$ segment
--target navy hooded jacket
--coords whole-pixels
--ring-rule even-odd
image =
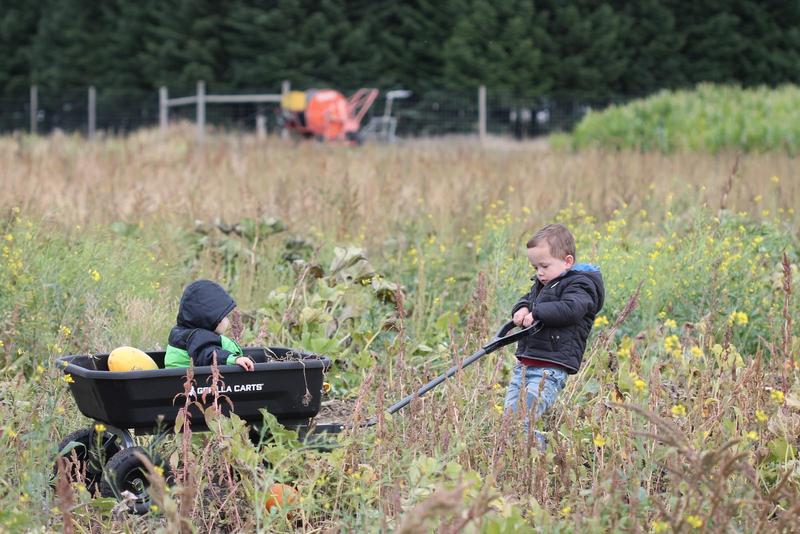
[[[234,363],[227,360],[234,353],[223,348],[223,341],[220,335],[215,332],[216,327],[236,306],[235,302],[227,292],[218,284],[209,280],[197,280],[186,287],[181,299],[177,316],[177,324],[170,332],[166,359],[170,357],[170,348],[186,351],[191,358],[195,366],[212,366],[214,351],[217,355],[217,363],[221,365]]]
[[[533,314],[534,319],[541,322],[543,328],[519,341],[516,353],[517,357],[526,357],[557,364],[565,368],[569,374],[575,374],[580,367],[587,340],[597,314],[602,308],[604,301],[604,284],[599,268],[588,264],[576,264],[568,271],[545,286],[536,278],[530,292],[520,299],[512,309],[512,315],[522,307],[527,307]]]

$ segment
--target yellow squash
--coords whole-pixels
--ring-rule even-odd
[[[114,349],[109,355],[108,360],[108,367],[110,371],[119,372],[150,370],[158,369],[158,367],[151,357],[144,352],[136,348],[125,346]]]

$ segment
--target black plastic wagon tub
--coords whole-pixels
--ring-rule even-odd
[[[163,368],[165,352],[147,352],[160,369],[128,372],[112,372],[108,370],[108,354],[66,356],[59,359],[79,411],[94,421],[93,425],[67,436],[58,448],[60,452],[73,447],[80,465],[79,471],[86,473],[87,485],[92,489],[98,485],[102,494],[119,498],[127,490],[137,498],[130,508],[137,513],[147,513],[150,504],[142,454],[169,474],[169,466],[159,458],[136,445],[132,434],[164,434],[174,428],[180,410],[186,405],[186,368]],[[252,356],[266,354],[272,359],[264,363],[256,363],[252,372],[247,372],[235,365],[217,366],[222,379],[217,385],[219,394],[231,402],[217,402],[218,410],[225,415],[234,413],[251,427],[253,433],[257,434],[263,422],[262,410],[269,412],[284,426],[296,429],[301,434],[341,431],[342,425],[318,425],[310,429],[309,424],[320,408],[324,372],[330,367],[330,359],[316,355],[284,348],[250,348],[243,348],[244,354]],[[212,392],[213,368],[208,366],[193,368],[194,378],[189,394],[189,411],[193,431],[207,431],[206,421],[198,404],[208,407],[215,401]]]
[[[70,375],[69,388],[81,413],[96,421],[123,429],[132,429],[137,434],[151,434],[158,424],[172,426],[183,403],[186,369],[180,368],[163,369],[165,352],[147,352],[160,368],[155,370],[123,372],[109,372],[107,366],[108,354],[67,356],[60,359],[64,372]],[[302,425],[319,412],[323,374],[331,363],[327,358],[283,348],[270,348],[266,351],[275,360],[255,364],[254,372],[246,372],[234,365],[221,365],[217,368],[224,377],[224,385],[220,390],[233,404],[233,412],[249,424],[259,424],[262,419],[260,409],[264,408],[286,426]],[[211,389],[212,367],[194,367],[194,384],[190,393],[196,401],[210,396]],[[192,430],[206,430],[198,408],[194,407]],[[264,354],[265,348],[244,348],[245,355]],[[230,405],[226,402],[220,404],[221,411],[228,414],[231,410]]]

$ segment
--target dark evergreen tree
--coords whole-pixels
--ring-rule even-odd
[[[745,45],[738,55],[737,67],[733,74],[734,79],[748,85],[757,84],[776,85],[782,83],[800,81],[800,2],[773,0],[763,1],[737,0],[731,8],[740,20],[739,29]]]
[[[216,89],[229,89],[229,59],[220,33],[226,18],[226,3],[209,0],[163,0],[154,2],[145,18],[147,25],[143,34],[144,50],[140,56],[142,68],[154,86],[167,86],[177,88],[181,91],[193,90],[197,81],[202,80]]]
[[[682,69],[690,86],[701,81],[717,82],[721,83],[735,81],[735,73],[741,55],[747,45],[740,31],[740,18],[728,8],[732,4],[727,0],[708,0],[704,2],[683,2],[676,0],[667,0],[672,11],[675,15],[678,28],[683,34],[684,46],[679,50],[683,58]]]
[[[539,94],[548,89],[547,79],[542,73],[542,54],[540,48],[548,39],[534,10],[533,3],[528,0],[514,0],[498,3],[487,0],[472,0],[467,4],[465,14],[456,22],[454,30],[444,47],[444,68],[446,85],[453,89],[473,89],[483,84],[491,89],[520,94],[531,95]]]
[[[684,35],[677,26],[675,16],[663,0],[642,0],[635,2],[624,0],[619,0],[609,3],[620,17],[620,51],[625,59],[625,71],[610,88],[613,92],[626,95],[645,95],[662,88],[669,88],[685,85],[685,80],[680,52],[684,45]]]
[[[468,0],[407,0],[400,2],[383,2],[380,8],[372,8],[367,15],[367,23],[371,25],[370,42],[380,53],[380,67],[378,71],[378,85],[385,87],[406,87],[421,93],[446,87],[445,60],[445,45],[450,38],[457,23],[465,13],[468,4]]]
[[[31,83],[31,47],[35,37],[40,16],[41,4],[37,2],[21,3],[10,0],[0,0],[0,94],[18,96],[27,94]]]
[[[31,57],[32,81],[45,88],[62,90],[84,88],[98,83],[100,74],[104,69],[114,67],[103,61],[103,49],[107,42],[109,23],[105,16],[106,12],[101,3],[88,0],[49,0],[44,2],[34,42],[31,48]]]
[[[324,0],[320,2],[305,0],[280,0],[269,8],[264,2],[240,1],[235,4],[226,20],[226,38],[231,56],[231,76],[234,84],[277,88],[282,80],[290,80],[294,87],[303,89],[316,86],[332,86],[345,89],[374,84],[379,67],[377,50],[369,41],[369,27],[358,7],[340,0]]]
[[[141,0],[134,2],[123,0],[113,0],[102,3],[105,18],[108,27],[105,33],[106,41],[99,51],[98,55],[103,66],[97,76],[98,90],[106,97],[139,97],[145,93],[152,93],[157,87],[155,81],[151,79],[145,69],[145,59],[142,45],[145,41],[145,29],[149,21],[148,14],[155,6],[156,0]]]
[[[611,95],[611,88],[620,85],[620,80],[625,74],[628,59],[621,36],[625,29],[623,20],[609,4],[585,0],[566,2],[558,0],[544,0],[537,3],[543,13],[549,39],[545,42],[541,76],[550,81],[553,92],[561,96],[604,97]]]

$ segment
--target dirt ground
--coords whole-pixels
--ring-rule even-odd
[[[353,412],[355,405],[355,399],[331,399],[321,403],[321,407],[319,412],[314,421],[318,425],[334,423],[344,423],[349,420]]]

